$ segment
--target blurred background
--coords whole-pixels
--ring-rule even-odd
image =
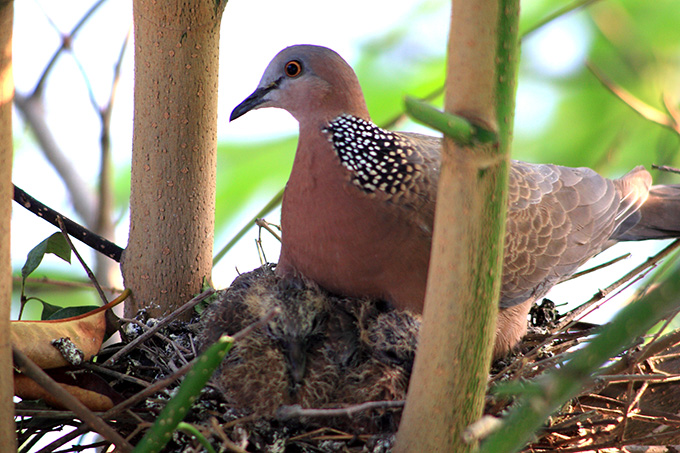
[[[522,4],[521,31],[523,38],[512,158],[529,161],[591,167],[607,176],[618,177],[637,165],[680,165],[678,128],[673,129],[672,115],[680,102],[680,10],[675,0],[644,2],[634,0],[586,1],[525,0]],[[229,124],[229,111],[254,90],[269,60],[285,46],[301,43],[326,45],[338,51],[356,69],[374,121],[379,125],[434,134],[408,120],[403,111],[404,95],[427,98],[440,107],[448,29],[449,2],[444,0],[348,0],[340,4],[305,0],[232,0],[227,4],[222,23],[221,40],[215,254],[219,253],[285,185],[295,151],[297,124],[286,112],[269,109],[257,111]],[[17,100],[14,128],[15,149],[13,182],[42,202],[91,229],[102,216],[114,225],[112,240],[123,248],[127,242],[133,107],[133,45],[130,2],[73,0],[67,8],[59,3],[30,0],[15,3],[14,66]],[[603,262],[632,250],[633,256],[594,274],[559,286],[549,297],[557,303],[581,303],[662,247],[661,243],[614,247],[595,260]],[[258,267],[261,258],[255,243],[261,231],[252,226],[215,266],[212,279],[217,287],[227,287],[237,274]],[[12,222],[12,262],[17,276],[30,250],[57,229],[15,204]],[[80,305],[97,302],[94,290],[31,282],[27,292],[57,305]],[[50,255],[31,277],[84,282],[88,280],[78,264],[69,265]],[[276,262],[279,243],[266,231],[261,232],[262,248],[267,261]],[[655,182],[680,183],[679,176],[653,171]],[[100,185],[102,162],[111,162],[111,184]],[[100,266],[85,245],[75,243],[93,268]],[[121,287],[120,277],[114,268],[107,286]],[[39,304],[28,304],[26,317],[38,317]],[[276,209],[265,218],[276,225],[279,221]],[[597,320],[608,318],[614,308],[608,308]],[[101,202],[101,194],[113,200],[111,206]]]

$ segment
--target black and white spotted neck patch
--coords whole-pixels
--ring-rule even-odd
[[[352,182],[364,191],[370,193],[381,191],[392,195],[406,190],[419,168],[407,159],[416,152],[411,143],[393,132],[382,129],[370,122],[350,115],[342,115],[331,121],[323,131],[329,134],[329,139],[338,155],[343,166],[352,173]]]

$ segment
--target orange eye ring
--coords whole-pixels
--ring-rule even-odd
[[[296,60],[291,60],[285,64],[284,69],[286,75],[291,78],[294,78],[298,76],[302,73],[302,66],[300,62]]]

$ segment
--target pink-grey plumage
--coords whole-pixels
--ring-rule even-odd
[[[420,312],[423,306],[432,235],[442,139],[418,134],[386,131],[371,123],[359,82],[352,68],[334,51],[320,46],[300,45],[284,49],[270,62],[255,92],[233,110],[231,121],[255,108],[276,107],[289,111],[299,122],[299,140],[291,174],[285,190],[282,208],[282,249],[277,271],[278,275],[307,278],[332,292],[347,296],[381,298],[399,308]],[[495,350],[496,357],[514,346],[526,332],[526,317],[532,303],[594,255],[617,241],[680,236],[680,189],[676,186],[651,186],[651,175],[640,166],[617,180],[606,179],[590,169],[526,163],[513,160],[510,170],[508,212],[500,308]]]

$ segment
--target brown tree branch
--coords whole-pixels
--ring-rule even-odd
[[[12,292],[12,268],[10,256],[11,244],[11,183],[13,148],[12,123],[12,100],[14,92],[12,42],[14,9],[12,0],[0,0],[0,451],[16,451],[16,443],[15,426],[13,418],[13,372],[11,364],[10,319]]]

